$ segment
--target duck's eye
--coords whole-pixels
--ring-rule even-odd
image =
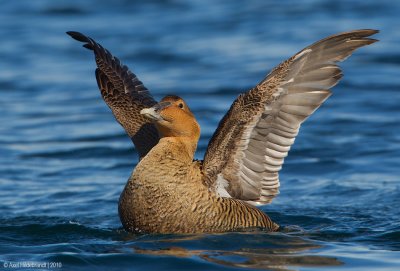
[[[179,108],[183,108],[184,107],[183,103],[180,103],[178,104]]]

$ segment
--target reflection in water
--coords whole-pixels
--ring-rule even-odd
[[[205,235],[175,236],[170,239],[161,240],[154,245],[155,239],[140,242],[133,247],[135,253],[140,254],[163,256],[170,256],[182,258],[187,257],[196,257],[209,262],[232,267],[237,267],[258,269],[281,270],[291,270],[290,266],[299,267],[318,267],[337,266],[343,264],[337,258],[315,255],[311,255],[311,250],[320,248],[321,246],[304,239],[283,234],[247,234],[249,238],[242,233],[231,233],[227,234]],[[196,243],[200,241],[204,245],[204,241],[208,241],[210,249],[187,249],[189,241],[191,247],[196,247]],[[227,243],[234,243],[241,240],[241,244],[236,244],[236,247],[227,246]],[[248,241],[243,245],[243,236]],[[216,247],[222,247],[226,249],[214,248]],[[227,251],[226,247],[232,249]],[[220,240],[223,244],[218,244]],[[195,240],[195,243],[191,242]]]
[[[293,255],[294,251],[288,250],[285,252],[279,253],[261,249],[247,252],[237,251],[228,253],[224,252],[219,255],[200,255],[201,258],[212,262],[229,266],[250,268],[259,269],[286,270],[291,270],[287,267],[292,266],[333,266],[341,265],[343,263],[335,258],[322,256],[304,255]],[[241,259],[241,261],[237,261],[237,259]]]

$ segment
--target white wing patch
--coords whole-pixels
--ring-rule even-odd
[[[229,198],[231,198],[230,194],[227,192],[227,188],[229,185],[228,181],[224,179],[221,173],[217,175],[216,188],[216,192],[217,192],[219,196]]]

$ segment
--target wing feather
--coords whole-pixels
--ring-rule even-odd
[[[278,174],[282,167],[284,160],[295,140],[301,125],[331,94],[330,89],[338,83],[342,76],[342,72],[337,63],[344,60],[351,55],[353,51],[360,47],[371,44],[378,40],[367,38],[379,31],[373,30],[356,30],[331,36],[313,44],[282,63],[274,69],[255,87],[237,98],[227,113],[221,121],[208,146],[203,163],[204,181],[212,189],[222,196],[228,196],[244,200],[254,204],[270,202],[279,192],[280,183]]]
[[[150,123],[140,114],[140,110],[153,106],[156,102],[153,98],[148,90],[138,78],[135,74],[131,72],[127,66],[122,64],[119,59],[115,57],[106,49],[92,39],[78,32],[71,31],[66,33],[73,38],[84,43],[84,47],[94,51],[97,68],[95,73],[98,86],[104,100],[111,110],[117,120],[122,126],[133,142],[139,154],[140,158],[146,155],[151,148],[158,143],[159,138],[158,133],[154,125]]]

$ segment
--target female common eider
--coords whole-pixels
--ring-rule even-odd
[[[201,129],[195,117],[183,99],[174,95],[166,96],[158,104],[142,83],[132,72],[107,50],[90,38],[78,32],[67,32],[72,38],[85,43],[84,47],[94,51],[97,66],[96,79],[103,98],[136,146],[140,160],[128,181],[120,197],[118,210],[123,227],[128,231],[156,233],[180,233],[223,232],[256,227],[271,231],[277,231],[280,227],[254,205],[269,203],[278,194],[279,182],[278,174],[301,125],[331,94],[330,90],[343,76],[337,63],[349,57],[354,50],[378,41],[367,37],[379,32],[375,30],[356,30],[330,36],[307,47],[276,67],[257,85],[237,98],[221,121],[209,144],[203,161],[193,160]]]

